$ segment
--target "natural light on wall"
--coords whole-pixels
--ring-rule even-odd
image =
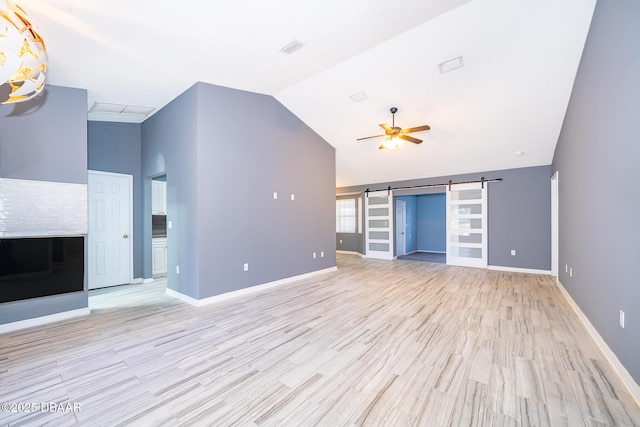
[[[25,11],[14,3],[4,0],[0,0],[0,103],[7,104],[29,100],[39,94],[44,86],[46,66],[45,61],[45,48],[44,41],[36,31],[35,27],[31,24]]]

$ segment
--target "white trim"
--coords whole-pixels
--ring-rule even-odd
[[[549,270],[534,269],[522,268],[502,266],[489,265],[487,268],[490,270],[503,271],[522,273],[536,274],[551,275],[551,271]]]
[[[573,299],[566,289],[559,280],[555,280],[557,285],[569,304],[577,315],[598,347],[612,367],[619,378],[637,404],[640,405],[640,385],[637,384],[624,366],[619,360],[615,354],[600,335],[580,308]]]
[[[87,307],[80,309],[72,310],[53,314],[14,322],[6,324],[0,325],[0,334],[2,334],[28,328],[45,325],[52,323],[63,321],[79,317],[90,315],[90,309]]]
[[[408,253],[406,254],[417,253],[433,253],[442,254],[446,254],[446,251],[441,251],[423,250],[417,250]]]
[[[402,256],[407,254],[406,233],[407,223],[406,204],[407,204],[405,200],[396,199],[395,204],[396,214],[394,231],[396,234],[396,241],[395,254],[394,259],[397,259],[397,256]],[[400,233],[398,236],[398,231]],[[400,251],[397,249],[400,248]],[[397,252],[401,252],[400,254]]]
[[[559,269],[559,171],[555,171],[551,179],[551,256],[552,264],[551,271],[553,276],[558,277]]]
[[[275,281],[257,285],[242,289],[225,293],[202,299],[198,299],[188,296],[169,288],[166,289],[166,294],[173,297],[181,300],[193,306],[199,307],[236,298],[242,296],[255,293],[299,280],[304,279],[329,272],[337,271],[337,266],[328,268]]]
[[[360,253],[356,251],[352,251],[336,250],[336,253],[342,254],[353,255],[357,255],[361,257],[364,257],[363,254]]]
[[[144,284],[153,282],[155,280],[152,278],[136,278],[129,284]]]

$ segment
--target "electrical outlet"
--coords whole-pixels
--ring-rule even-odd
[[[569,276],[572,277],[572,268],[570,268],[569,271]]]
[[[568,266],[569,265],[565,264],[565,271],[567,274],[568,270]]]
[[[291,200],[294,201],[295,199],[295,194],[292,193],[291,196]]]
[[[316,252],[313,252],[313,257],[315,260],[316,256]]]
[[[342,244],[343,242],[342,238],[341,240],[340,238],[339,243]]]
[[[619,318],[620,325],[623,329],[625,326],[624,327],[625,321],[625,315],[623,310],[620,310],[620,315],[619,313],[620,320]]]
[[[167,221],[167,227],[168,229],[172,229],[172,221]]]
[[[278,197],[278,196],[277,192],[273,192],[273,198],[275,201]]]
[[[515,256],[516,255],[516,251],[517,250],[513,249],[511,251],[511,256]]]
[[[324,252],[322,250],[321,252],[321,258],[325,257],[324,256]]]
[[[244,263],[244,267],[243,267],[245,272],[249,270],[249,265],[248,263]]]
[[[176,274],[180,274],[180,267],[178,266],[176,266]]]

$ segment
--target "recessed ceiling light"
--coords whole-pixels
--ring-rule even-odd
[[[439,63],[440,73],[444,73],[463,67],[464,63],[463,62],[463,58],[464,57],[460,56],[453,59],[444,62],[440,64]]]
[[[517,156],[523,156],[524,154],[524,152],[522,151],[516,151],[514,154]]]
[[[297,40],[294,40],[288,44],[280,49],[280,52],[287,54],[291,54],[295,52],[305,46],[305,44]]]
[[[354,102],[359,102],[367,99],[367,96],[365,92],[360,92],[350,95],[351,100]]]

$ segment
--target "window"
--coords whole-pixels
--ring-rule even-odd
[[[336,232],[341,233],[356,233],[356,203],[355,199],[340,199],[336,201]]]

